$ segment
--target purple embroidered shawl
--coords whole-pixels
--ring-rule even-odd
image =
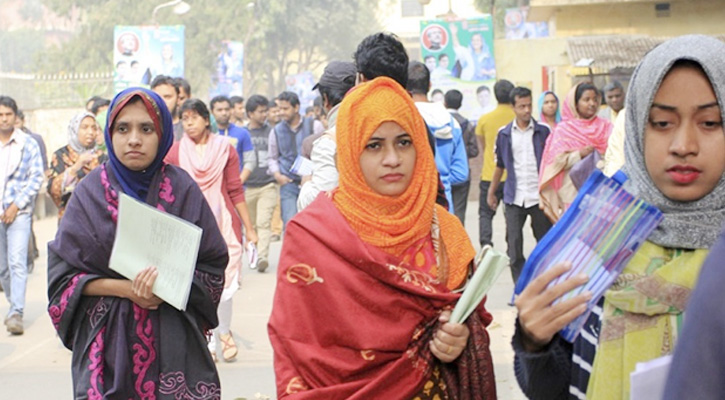
[[[125,279],[109,269],[108,264],[115,235],[118,194],[121,186],[108,165],[104,164],[90,173],[75,190],[55,238],[49,245],[48,279],[49,313],[64,345],[73,351],[72,367],[75,398],[206,399],[220,399],[220,387],[217,371],[206,345],[205,333],[218,324],[216,310],[224,283],[224,272],[228,258],[227,250],[212,213],[199,188],[185,172],[173,166],[164,166],[153,176],[146,200],[149,204],[200,226],[204,230],[187,311],[181,312],[164,303],[156,310],[145,310],[125,298],[88,296],[82,295],[84,285],[96,278]]]

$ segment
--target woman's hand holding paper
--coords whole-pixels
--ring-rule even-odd
[[[452,311],[444,311],[439,317],[439,321],[443,323],[439,329],[435,333],[433,339],[430,343],[430,347],[432,354],[441,361],[445,363],[451,362],[457,359],[463,351],[467,343],[470,332],[468,328],[465,324],[456,324],[449,322]]]
[[[153,285],[158,275],[157,269],[153,266],[149,266],[138,274],[131,284],[132,296],[129,298],[135,303],[141,307],[147,309],[155,310],[164,301],[152,293]]]
[[[537,352],[550,343],[555,334],[562,329],[586,310],[586,302],[591,299],[591,293],[585,292],[557,304],[553,304],[558,298],[587,282],[589,278],[585,275],[577,275],[548,288],[550,283],[571,269],[571,263],[561,263],[546,271],[532,281],[515,300],[515,305],[518,310],[519,323],[523,331],[522,340],[525,349],[530,352]]]

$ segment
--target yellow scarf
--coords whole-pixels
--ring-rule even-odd
[[[680,328],[685,307],[699,275],[700,269],[708,253],[708,249],[686,250],[664,248],[646,241],[605,295],[602,326],[594,364],[587,391],[587,398],[607,400],[629,399],[630,383],[630,373],[634,371],[636,363],[647,361],[672,353]]]

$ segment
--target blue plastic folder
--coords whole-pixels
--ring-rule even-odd
[[[571,277],[584,273],[590,277],[588,282],[557,299],[554,304],[573,297],[585,291],[590,291],[593,295],[587,306],[587,311],[563,329],[560,334],[568,341],[574,342],[589,314],[641,245],[663,219],[662,213],[655,207],[635,197],[623,189],[622,185],[627,179],[626,175],[620,171],[611,178],[606,177],[601,171],[595,170],[581,188],[575,200],[559,221],[555,224],[538,244],[528,259],[515,288],[515,295],[520,294],[530,281],[548,269],[561,262],[568,261],[572,263],[572,269],[552,282],[551,287]]]

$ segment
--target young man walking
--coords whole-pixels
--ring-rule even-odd
[[[24,333],[23,318],[27,278],[27,256],[31,225],[33,203],[42,183],[44,174],[39,146],[29,135],[14,127],[18,109],[14,100],[6,96],[0,96],[0,272],[0,282],[10,305],[10,309],[4,321],[8,332],[16,336]]]
[[[532,117],[532,95],[529,89],[522,87],[517,87],[510,93],[515,117],[513,121],[499,130],[496,140],[496,166],[491,183],[487,193],[487,204],[494,210],[499,201],[496,193],[504,170],[509,174],[504,188],[503,199],[505,207],[506,235],[513,281],[517,282],[525,262],[523,251],[523,235],[522,230],[527,217],[531,217],[531,224],[537,243],[545,235],[552,225],[539,206],[539,195],[538,184],[539,170],[546,141],[551,131],[546,125],[537,123]]]
[[[257,266],[259,272],[264,272],[269,264],[269,248],[272,234],[271,225],[273,214],[278,201],[278,188],[274,177],[268,174],[267,150],[269,145],[269,138],[272,128],[267,122],[269,100],[260,95],[252,95],[246,103],[246,114],[249,119],[247,129],[254,147],[256,163],[251,173],[245,183],[245,197],[251,221],[254,226],[259,238],[258,245],[259,256]]]

